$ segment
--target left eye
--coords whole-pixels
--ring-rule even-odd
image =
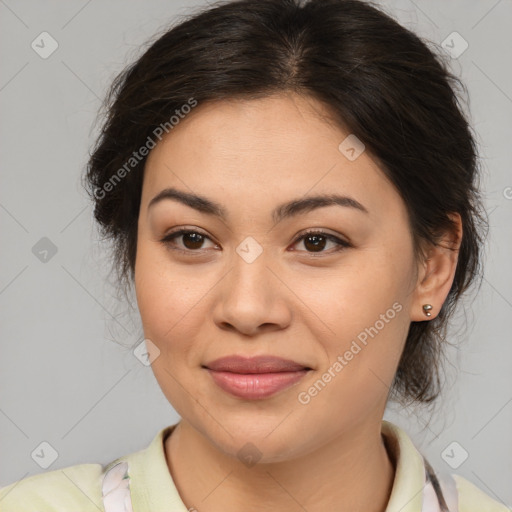
[[[203,248],[202,246],[205,240],[211,240],[209,237],[199,232],[191,230],[182,229],[165,236],[161,241],[165,245],[170,246],[171,249],[183,252],[198,252],[198,250]],[[325,247],[328,242],[334,243],[337,247],[334,252],[338,251],[351,246],[351,244],[331,234],[321,231],[310,231],[297,238],[292,245],[295,245],[304,240],[305,247],[313,250],[308,252],[317,253],[324,252]],[[185,248],[176,247],[175,239],[182,237],[182,242]]]
[[[332,252],[336,252],[351,246],[349,243],[331,234],[320,231],[310,231],[302,235],[294,241],[294,245],[303,240],[304,240],[304,246],[315,249],[311,253],[327,252],[322,250],[326,247],[325,246],[329,241],[335,244],[338,247]]]

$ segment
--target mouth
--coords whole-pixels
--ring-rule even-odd
[[[297,383],[313,369],[294,361],[271,356],[263,356],[248,358],[237,356],[228,356],[202,366],[210,374],[215,384],[224,391],[239,398],[250,400],[255,400],[267,398]]]

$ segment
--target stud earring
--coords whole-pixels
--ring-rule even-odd
[[[429,317],[431,316],[430,310],[432,310],[432,305],[429,304],[425,304],[421,307],[423,307],[423,310],[426,316]]]

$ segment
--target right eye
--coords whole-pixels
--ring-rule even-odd
[[[181,252],[191,254],[189,253],[198,252],[203,248],[201,247],[206,239],[211,240],[209,237],[202,233],[194,230],[181,228],[181,229],[175,231],[168,234],[159,241],[172,250],[176,250]],[[175,240],[181,237],[184,248],[177,247]]]

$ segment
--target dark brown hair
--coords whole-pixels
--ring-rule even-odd
[[[134,153],[154,136],[159,126],[193,100],[199,104],[233,98],[250,100],[284,92],[298,93],[322,102],[342,129],[356,135],[380,164],[383,171],[399,192],[407,207],[416,255],[420,257],[425,244],[437,244],[441,232],[455,228],[448,214],[455,211],[462,217],[463,235],[454,282],[439,315],[431,321],[411,323],[404,351],[394,380],[392,395],[402,401],[432,402],[439,393],[441,357],[446,335],[447,321],[461,295],[481,272],[481,252],[487,225],[478,191],[479,166],[475,140],[457,94],[457,86],[468,92],[459,79],[448,71],[449,67],[441,54],[428,47],[434,43],[422,40],[376,6],[361,0],[241,0],[217,3],[180,21],[157,38],[137,60],[115,78],[105,102],[106,119],[90,158],[84,180],[86,189],[94,203],[94,213],[103,237],[113,242],[113,261],[120,283],[133,284],[138,220],[145,157],[134,160]]]

